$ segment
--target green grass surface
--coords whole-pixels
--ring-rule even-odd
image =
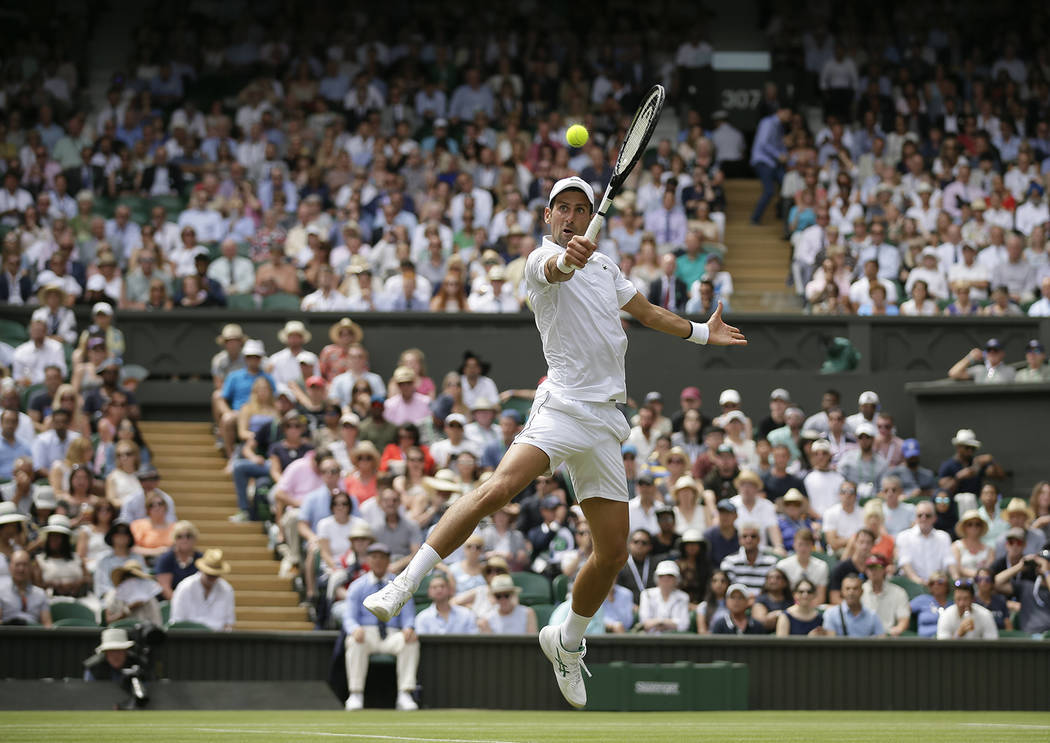
[[[353,713],[327,712],[191,712],[24,712],[0,713],[0,738],[7,741],[56,743],[66,741],[89,743],[96,741],[206,743],[345,740],[350,741],[411,741],[422,743],[485,741],[492,743],[627,741],[631,743],[732,740],[739,741],[855,741],[886,740],[915,741],[1045,741],[1050,739],[1050,714],[1026,712],[734,712],[660,713],[512,712],[477,710],[449,710],[402,713],[377,709]]]

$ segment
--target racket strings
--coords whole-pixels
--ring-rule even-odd
[[[651,135],[662,109],[662,101],[663,97],[662,90],[655,90],[640,108],[628,129],[625,136],[616,165],[616,173],[624,173],[632,168]]]

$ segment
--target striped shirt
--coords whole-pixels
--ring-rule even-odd
[[[720,569],[724,571],[729,575],[731,582],[740,583],[751,589],[753,595],[757,595],[763,587],[766,575],[777,563],[777,557],[759,552],[752,564],[747,558],[743,547],[739,552],[728,556],[721,562]]]

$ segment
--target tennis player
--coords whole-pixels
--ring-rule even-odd
[[[574,583],[571,610],[562,625],[544,627],[538,636],[541,648],[552,664],[563,697],[575,708],[586,705],[586,691],[580,668],[586,651],[583,634],[627,560],[628,494],[620,444],[629,436],[629,425],[615,404],[626,402],[625,359],[627,340],[619,314],[622,308],[647,327],[699,344],[742,346],[747,342],[738,329],[723,323],[720,304],[705,324],[693,323],[649,302],[584,235],[596,204],[592,187],[578,176],[560,180],[553,186],[544,217],[552,232],[528,258],[525,271],[527,287],[548,366],[547,378],[539,387],[527,423],[504,456],[492,477],[471,493],[457,500],[436,524],[406,569],[390,584],[366,598],[363,605],[383,622],[396,615],[429,571],[470,536],[482,518],[500,509],[537,477],[565,464],[592,533],[593,551]]]

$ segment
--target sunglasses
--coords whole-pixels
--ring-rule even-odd
[[[321,468],[321,473],[326,475],[330,474],[334,474],[336,475],[341,474],[341,470],[338,468]]]
[[[191,533],[184,533],[175,535],[176,540],[177,539],[189,539],[193,538],[194,535]]]
[[[801,588],[795,591],[796,594],[803,595],[810,595],[814,593],[814,590]]]
[[[498,574],[506,572],[501,568],[485,568],[483,572],[485,574]]]
[[[514,594],[508,593],[501,593],[497,594],[494,594],[494,598],[498,600],[504,599],[508,599]]]
[[[477,550],[481,550],[482,546],[480,545],[473,544],[469,545],[465,545],[464,548],[466,549]]]
[[[333,507],[341,507],[350,508],[351,506],[349,501],[338,501],[333,504]]]
[[[925,519],[930,519],[934,518],[934,514],[921,513],[916,515],[916,518]]]
[[[162,507],[160,508],[167,507],[165,503],[161,501],[162,502],[154,502],[149,504],[149,508],[155,508]]]
[[[972,587],[973,585],[973,581],[969,579],[962,579],[956,580],[953,584],[955,588]]]

